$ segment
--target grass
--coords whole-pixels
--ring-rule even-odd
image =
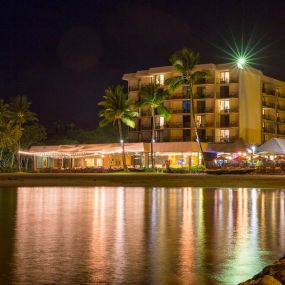
[[[285,188],[285,175],[218,175],[196,174],[184,174],[140,173],[123,173],[102,173],[98,174],[92,173],[80,173],[75,174],[69,173],[59,173],[55,174],[45,173],[14,173],[8,174],[6,173],[0,174],[0,186],[53,186],[117,186],[140,187],[193,187],[246,188]]]

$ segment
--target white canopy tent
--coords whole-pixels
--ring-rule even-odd
[[[256,153],[259,154],[274,154],[279,155],[284,154],[285,156],[285,139],[277,138],[273,138],[263,144],[257,148]]]

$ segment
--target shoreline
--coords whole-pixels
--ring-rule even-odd
[[[0,173],[0,187],[19,187],[24,186],[28,187],[39,186],[111,186],[138,187],[196,187],[219,188],[274,188],[285,189],[285,175],[260,175],[256,174],[242,175],[220,175],[198,174],[166,174],[132,173],[111,173],[107,174],[85,173],[52,173]]]

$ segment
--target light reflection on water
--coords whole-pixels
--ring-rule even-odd
[[[0,189],[0,284],[172,284],[236,284],[256,274],[265,265],[283,254],[285,247],[285,208],[285,190],[181,188],[146,188],[98,187],[88,188],[80,187],[30,187],[32,188]]]

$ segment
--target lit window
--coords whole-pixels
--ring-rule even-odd
[[[163,127],[165,122],[165,118],[161,116],[159,120],[161,121],[159,121],[160,127]]]
[[[227,112],[230,110],[230,104],[229,100],[221,100],[220,103],[220,111]]]
[[[164,74],[158,74],[160,75],[156,75],[155,78],[155,83],[160,85],[164,85]]]
[[[220,130],[220,141],[223,142],[227,142],[229,139],[229,130],[227,129],[224,129]]]
[[[229,72],[227,71],[223,71],[225,72],[220,72],[220,83],[229,83]]]

